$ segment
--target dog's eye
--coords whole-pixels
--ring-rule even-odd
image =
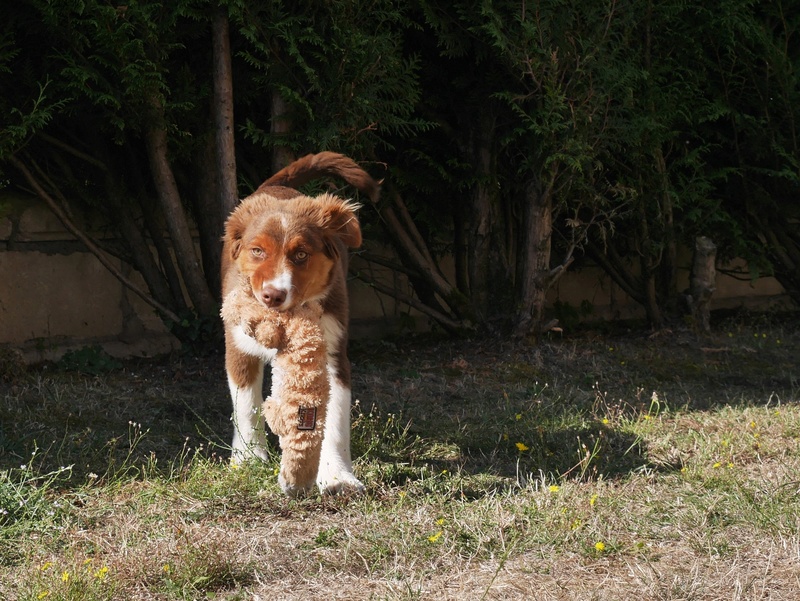
[[[251,249],[251,253],[254,258],[261,259],[265,257],[265,253],[263,249],[256,247],[252,248]]]
[[[306,251],[300,250],[295,253],[294,258],[295,262],[300,263],[304,262],[308,259],[309,255]]]

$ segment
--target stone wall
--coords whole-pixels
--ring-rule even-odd
[[[22,350],[30,361],[56,357],[66,349],[101,343],[112,355],[123,356],[157,354],[177,347],[177,341],[172,338],[151,308],[121,284],[63,228],[61,224],[43,204],[30,198],[5,194],[0,199],[0,343]],[[592,267],[569,271],[550,293],[550,303],[558,302],[577,308],[589,302],[592,307],[590,319],[618,319],[644,316],[641,307],[634,303],[598,269]],[[410,315],[406,309],[358,280],[351,282],[352,329],[354,337],[379,335],[410,327],[419,330],[427,328],[425,317]],[[712,308],[789,306],[780,284],[771,278],[762,278],[753,284],[719,274]],[[393,275],[386,271],[375,274],[384,281],[392,281]],[[683,288],[688,286],[688,269],[680,273]],[[97,237],[102,237],[102,231],[80,223]],[[144,286],[137,274],[129,271],[125,275]],[[401,277],[394,283],[407,291],[408,285]],[[353,262],[354,267],[368,268],[355,256]],[[681,263],[689,266],[688,254]],[[118,261],[121,270],[130,269]]]

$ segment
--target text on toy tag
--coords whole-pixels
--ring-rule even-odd
[[[304,407],[300,406],[298,410],[298,430],[314,430],[316,425],[316,407]]]

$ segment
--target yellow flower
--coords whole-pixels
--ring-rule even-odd
[[[529,450],[529,447],[525,444],[521,442],[516,442],[515,445],[517,449],[521,452],[523,452]]]
[[[48,590],[46,590],[41,592],[37,595],[37,599],[41,600],[49,596],[50,595],[50,591]]]
[[[64,571],[61,576],[61,580],[64,582],[68,582],[70,578],[70,575],[68,571]]]
[[[53,565],[52,562],[47,562],[40,567],[40,571],[44,571],[42,572],[49,570],[52,566]]]
[[[605,545],[602,541],[599,541],[595,543],[594,547],[597,552],[601,553],[605,550],[606,546]]]
[[[515,415],[515,419],[518,421],[522,419],[522,413],[518,413]]]
[[[436,543],[442,537],[443,533],[441,530],[428,537],[428,541],[432,543]]]
[[[560,489],[561,488],[557,485],[550,485],[547,489],[551,492],[558,492]]]
[[[717,462],[712,465],[713,469],[718,469],[720,468],[722,464],[719,462]]]
[[[611,421],[607,418],[603,418],[602,422],[604,425],[608,425],[610,422]]]
[[[104,566],[98,570],[94,573],[94,577],[97,579],[101,580],[105,578],[106,577],[109,570],[108,566]]]
[[[445,518],[441,517],[443,518],[440,518],[436,521],[437,525],[443,525],[445,522]]]
[[[239,469],[240,465],[236,462],[235,461],[231,461],[230,465],[231,469],[235,470]]]
[[[597,494],[593,494],[590,499],[589,502],[591,507],[594,507],[598,498],[598,496]]]
[[[169,564],[165,564],[162,569],[162,570],[165,574],[169,574],[171,572],[171,568]]]

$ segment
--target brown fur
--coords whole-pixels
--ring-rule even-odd
[[[340,177],[377,201],[379,184],[349,158],[329,151],[301,158],[264,182],[253,195],[243,200],[226,221],[222,262],[223,299],[239,288],[248,299],[249,309],[256,312],[292,311],[311,302],[320,302],[322,309],[323,335],[326,341],[331,403],[327,417],[318,482],[323,492],[364,489],[353,474],[349,450],[350,365],[347,356],[347,326],[349,319],[346,281],[348,249],[361,245],[361,232],[356,215],[357,205],[330,194],[322,194],[314,198],[302,195],[294,188],[322,176]],[[272,360],[269,349],[240,327],[242,320],[237,318],[226,321],[226,369],[234,407],[234,437],[232,445],[233,458],[266,457],[266,440],[254,410],[260,406],[260,385],[264,363]],[[275,428],[282,428],[276,417]]]

